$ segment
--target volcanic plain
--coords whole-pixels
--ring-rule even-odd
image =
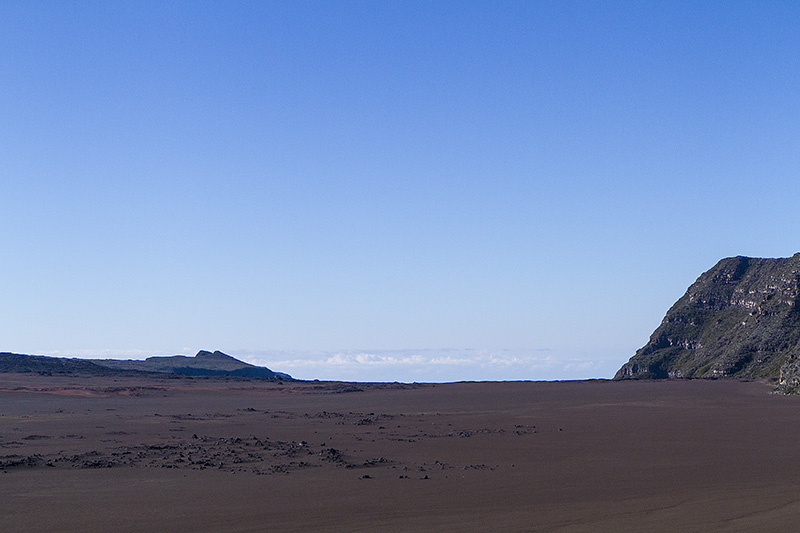
[[[773,386],[759,381],[715,380],[520,382],[431,384],[302,382],[223,377],[54,376],[0,373],[0,531],[714,531],[794,529],[800,520],[800,397],[769,394]]]

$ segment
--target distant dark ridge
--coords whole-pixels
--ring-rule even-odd
[[[251,368],[243,368],[229,371],[219,370],[214,370],[192,367],[176,367],[172,371],[177,374],[197,376],[235,376],[246,377],[269,378],[292,379],[289,375],[272,371],[266,368],[257,367]]]
[[[781,382],[791,379],[790,370],[793,361],[800,357],[800,252],[790,258],[768,259],[741,257],[726,258],[702,275],[672,307],[646,344],[617,372],[614,379],[675,378],[780,378]]]
[[[88,360],[4,353],[0,353],[0,373],[25,373],[30,372],[60,374],[119,375],[142,374],[155,375],[217,376],[234,376],[267,379],[293,379],[287,374],[273,371],[267,368],[249,364],[218,351],[214,352],[201,351],[194,357],[180,355],[172,356],[158,356],[150,357],[145,360],[120,360],[106,359]]]
[[[87,360],[18,354],[3,352],[0,356],[0,373],[33,373],[56,374],[109,375],[125,373],[99,365]]]
[[[265,367],[256,366],[241,361],[219,351],[211,352],[201,350],[193,357],[181,355],[169,356],[155,356],[142,360],[113,360],[109,359],[93,360],[94,363],[111,368],[152,372],[200,376],[233,376],[252,377],[272,379],[293,379],[287,374],[275,372]]]

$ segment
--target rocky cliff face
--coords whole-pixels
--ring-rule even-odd
[[[698,279],[672,307],[646,344],[617,373],[614,379],[661,378],[758,377],[780,378],[788,383],[792,380],[792,367],[800,365],[800,252],[791,258],[769,259],[738,257],[724,259]]]
[[[789,357],[785,363],[781,366],[778,385],[774,391],[775,393],[786,394],[796,394],[800,393],[800,356],[794,355]]]

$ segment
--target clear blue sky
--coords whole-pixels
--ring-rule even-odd
[[[793,2],[538,2],[263,2],[45,2],[5,0],[0,5],[0,238],[3,309],[0,313],[0,349],[24,353],[126,357],[219,349],[300,377],[355,380],[550,379],[608,377],[646,341],[669,307],[701,273],[727,255],[788,256],[800,250],[800,4]]]

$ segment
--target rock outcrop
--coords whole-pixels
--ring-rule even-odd
[[[789,356],[785,363],[781,366],[778,385],[773,392],[780,394],[800,394],[800,356]]]
[[[646,344],[617,373],[614,379],[669,378],[706,378],[729,377],[752,378],[779,378],[788,388],[790,383],[800,384],[800,252],[789,258],[769,259],[742,257],[726,258],[702,275],[672,307]]]

